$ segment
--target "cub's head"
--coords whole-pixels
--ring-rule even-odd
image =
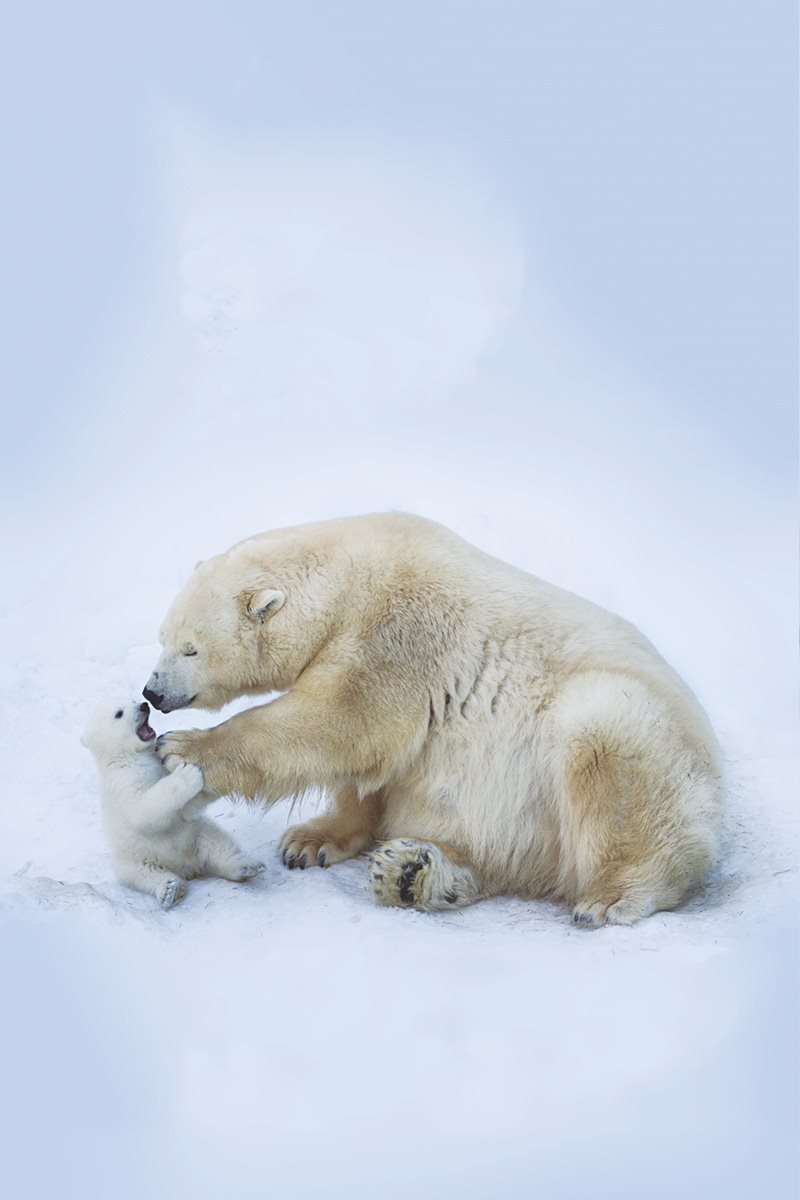
[[[163,650],[142,695],[163,714],[185,707],[217,709],[236,697],[280,686],[269,678],[269,654],[280,646],[281,638],[272,636],[275,626],[265,627],[284,605],[285,593],[271,584],[269,577],[247,562],[240,566],[222,558],[197,565],[194,574],[170,608],[158,635]]]
[[[98,704],[92,714],[80,741],[100,761],[142,751],[151,748],[156,735],[149,723],[150,706],[135,699],[126,698],[121,700],[109,699]]]

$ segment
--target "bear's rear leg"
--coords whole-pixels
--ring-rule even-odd
[[[605,924],[632,925],[652,914],[657,908],[656,902],[652,897],[636,895],[632,890],[624,891],[619,890],[603,897],[589,896],[578,901],[573,910],[573,920],[576,924],[589,928],[597,928]]]
[[[387,905],[416,908],[425,911],[437,911],[463,907],[475,902],[480,896],[480,889],[475,872],[464,862],[456,862],[454,858],[461,858],[458,852],[432,842],[401,838],[379,843],[370,856],[370,877],[373,891],[378,902]]]
[[[655,702],[636,695],[635,684],[626,684],[632,695],[615,683],[589,692],[593,707],[605,712],[604,720],[590,719],[578,709],[584,725],[565,739],[561,799],[563,860],[562,893],[574,905],[573,918],[577,925],[594,928],[607,924],[633,924],[657,911],[673,909],[701,882],[713,858],[713,845],[703,812],[712,783],[693,776],[690,759]]]

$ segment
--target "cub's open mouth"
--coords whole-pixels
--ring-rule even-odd
[[[156,738],[155,730],[150,725],[148,720],[150,713],[149,705],[145,703],[140,706],[139,715],[136,725],[136,733],[140,740],[144,742],[148,742]]]

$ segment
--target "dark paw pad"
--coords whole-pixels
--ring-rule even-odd
[[[409,863],[402,868],[398,882],[398,890],[401,901],[405,904],[412,905],[414,901],[414,884],[417,876],[425,864],[430,861],[429,855],[421,855],[417,861]]]

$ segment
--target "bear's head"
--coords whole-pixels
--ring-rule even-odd
[[[185,707],[218,709],[236,697],[281,688],[280,647],[286,640],[286,631],[273,638],[265,627],[284,605],[285,591],[271,584],[269,574],[241,556],[224,555],[197,566],[195,572],[171,606],[158,635],[163,650],[142,695],[164,714]]]
[[[149,723],[150,706],[136,699],[126,698],[121,700],[112,698],[97,705],[92,714],[81,738],[81,743],[102,761],[152,748],[156,735]]]

